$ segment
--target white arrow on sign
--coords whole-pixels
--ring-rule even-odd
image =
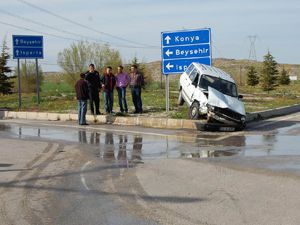
[[[169,70],[175,66],[173,64],[172,66],[169,62],[166,66],[167,69]]]
[[[166,52],[166,54],[168,57],[174,53],[168,49]]]
[[[19,41],[17,38],[15,41],[16,45],[18,45]]]
[[[166,42],[168,45],[171,39],[170,36],[166,36],[164,40],[166,40]]]
[[[16,54],[18,57],[19,53],[19,50],[16,50]]]

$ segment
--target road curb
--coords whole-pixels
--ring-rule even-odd
[[[270,118],[275,117],[286,115],[298,112],[300,112],[300,104],[297,104],[285,107],[284,107],[268,110],[251,113],[247,114],[246,119],[247,122],[250,122],[258,120],[266,119]]]
[[[163,118],[147,117],[141,116],[131,117],[127,117],[107,115],[100,115],[96,116],[88,115],[86,117],[88,123],[105,124],[124,125],[135,126],[139,126],[155,128],[180,129],[188,129],[195,130],[197,129],[196,124],[199,121],[180,119]],[[48,113],[46,112],[26,112],[20,111],[22,112],[12,111],[0,111],[0,119],[24,119],[33,120],[56,121],[78,121],[78,115],[76,114]]]
[[[132,117],[128,117],[105,115],[100,115],[96,116],[88,115],[86,116],[88,123],[105,124],[121,125],[136,126],[140,126],[153,128],[174,129],[182,129],[197,130],[203,122],[199,121],[182,119],[161,118],[140,116]],[[24,112],[10,111],[0,110],[0,119],[24,119],[33,120],[56,121],[78,121],[78,114],[49,113],[45,112]],[[300,104],[296,104],[291,106],[256,112],[247,114],[246,120],[248,123],[254,121],[279,116],[285,115],[297,112],[300,112]]]

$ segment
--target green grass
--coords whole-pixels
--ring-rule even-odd
[[[22,111],[37,111],[60,112],[76,112],[77,108],[77,102],[75,98],[74,88],[69,85],[62,80],[57,81],[57,79],[48,79],[46,78],[41,88],[41,103],[39,106],[36,102],[36,93],[22,94]],[[239,86],[239,92],[244,95],[244,101],[247,112],[251,112],[258,111],[291,105],[300,103],[300,82],[294,82],[288,86],[280,86],[268,93],[263,91],[258,87]],[[158,82],[152,82],[147,88],[142,90],[143,107],[145,111],[158,116],[166,116],[165,111],[165,90],[161,88],[161,84]],[[172,118],[188,118],[188,108],[186,105],[182,106],[177,106],[178,90],[178,82],[172,81],[170,84],[170,112],[168,116]],[[18,94],[16,93],[11,95],[1,96],[0,108],[9,108],[13,110],[18,110]],[[127,89],[127,99],[130,111],[134,110],[130,90],[131,89]],[[117,94],[115,90],[114,95],[114,112],[119,110]],[[104,110],[104,101],[101,93],[100,100],[100,106],[102,113]]]

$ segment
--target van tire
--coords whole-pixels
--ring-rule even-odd
[[[200,115],[199,110],[200,106],[199,102],[195,101],[194,101],[190,107],[189,112],[189,118],[193,120],[196,120],[200,118]]]
[[[185,102],[182,96],[182,91],[181,90],[179,91],[178,102],[177,101],[178,105],[182,106],[184,103]]]

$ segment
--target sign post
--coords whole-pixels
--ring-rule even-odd
[[[164,76],[166,77],[165,85],[165,89],[166,95],[165,93],[166,99],[166,112],[169,113],[169,107],[170,109],[169,104],[169,75]]]
[[[21,108],[22,103],[21,100],[21,83],[20,68],[20,61],[21,60],[17,59],[17,63],[18,77],[18,96],[19,100],[18,98],[19,102],[19,111]]]
[[[39,105],[40,103],[40,84],[38,70],[38,59],[42,59],[44,58],[43,47],[43,36],[20,35],[19,35],[14,35],[12,36],[13,42],[13,59],[17,59],[18,61],[18,82],[19,88],[18,86],[19,98],[19,110],[21,107],[21,85],[20,64],[20,59],[35,59],[36,61],[36,77],[37,101]]]
[[[40,103],[40,81],[38,67],[38,60],[36,57],[35,61],[36,65],[36,85],[37,97],[37,101],[39,105]]]
[[[196,62],[208,65],[212,65],[211,36],[211,28],[203,28],[205,29],[192,30],[170,31],[161,33],[161,43],[162,65],[162,72],[166,77],[166,112],[169,112],[169,75],[174,74],[183,73],[192,62]]]

